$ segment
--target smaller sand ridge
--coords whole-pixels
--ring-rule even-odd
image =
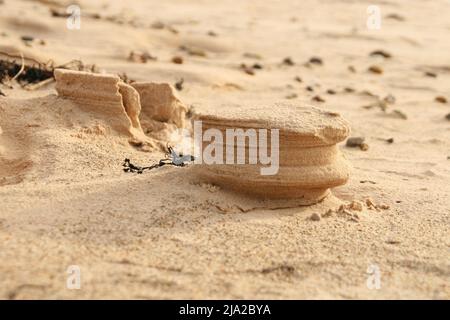
[[[96,74],[87,72],[62,69],[56,69],[54,73],[56,81],[56,89],[59,96],[69,99],[79,105],[82,110],[91,114],[102,120],[118,133],[129,136],[134,139],[135,143],[143,143],[153,147],[164,148],[174,130],[184,127],[187,108],[175,95],[173,88],[169,84],[141,83],[126,84],[118,76],[109,74]]]
[[[295,199],[301,206],[316,203],[327,196],[330,188],[346,183],[349,177],[349,165],[335,145],[348,136],[350,131],[348,123],[339,114],[322,110],[308,105],[296,105],[285,103],[277,103],[269,106],[253,106],[229,105],[195,115],[193,127],[196,131],[195,120],[201,120],[202,142],[202,152],[210,150],[212,143],[205,138],[205,133],[212,128],[224,139],[215,137],[214,141],[216,152],[224,152],[219,156],[219,160],[234,159],[236,164],[224,163],[202,164],[196,167],[198,174],[208,181],[244,193],[268,199]],[[265,155],[271,155],[273,160],[277,162],[277,169],[268,174],[264,174],[264,169],[268,169],[267,163],[250,161],[250,153],[257,157],[262,150],[255,150],[255,145],[258,149],[266,148]],[[261,128],[264,132],[265,145],[261,145],[261,140],[250,146],[249,130],[254,129],[261,139]],[[247,143],[238,145],[238,137],[228,138],[237,129],[243,129]],[[278,129],[277,140],[271,139],[274,134],[274,129]],[[241,151],[241,163],[236,163]],[[272,157],[277,151],[277,160]]]

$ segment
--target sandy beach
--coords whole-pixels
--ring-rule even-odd
[[[450,299],[450,3],[446,1],[358,1],[348,0],[218,1],[194,0],[76,1],[81,15],[76,22],[66,10],[74,2],[61,0],[0,0],[0,299]],[[168,165],[138,174],[122,170],[125,157],[143,166],[162,160],[170,131],[184,125],[184,113],[220,112],[228,106],[276,106],[279,101],[299,106],[310,105],[341,115],[350,124],[350,137],[364,137],[364,143],[351,147],[346,140],[336,145],[351,166],[350,179],[317,204],[302,207],[285,202],[264,202],[199,179],[194,164],[182,167]],[[80,91],[100,94],[89,108],[86,103],[63,98],[52,73],[58,67],[117,77],[106,79],[122,90],[141,82],[164,83],[165,97],[175,111],[158,123],[145,107],[145,94],[140,94],[142,108],[136,126],[128,104],[124,106],[126,113],[109,114],[117,93],[101,96],[101,89],[81,83]],[[371,4],[380,8],[380,28],[368,28]],[[67,286],[74,265],[81,278],[78,288]],[[131,128],[122,126],[122,117],[131,118]],[[103,104],[106,112],[94,106]]]

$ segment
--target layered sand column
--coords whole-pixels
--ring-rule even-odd
[[[194,120],[201,121],[202,138],[211,129],[220,130],[224,140],[215,141],[218,150],[223,153],[222,158],[224,162],[234,156],[234,163],[220,163],[208,164],[204,161],[196,168],[199,175],[203,178],[215,184],[243,193],[268,199],[296,199],[302,204],[310,204],[318,202],[329,194],[329,189],[346,183],[349,177],[349,165],[340,152],[336,144],[346,138],[349,133],[348,123],[338,114],[321,110],[310,106],[301,106],[282,103],[267,107],[239,106],[225,106],[218,112],[204,112],[197,114]],[[256,131],[258,136],[257,150],[253,150],[256,146],[250,146],[248,136],[245,136],[245,145],[237,145],[237,139],[227,139],[227,130],[243,129],[246,134],[252,129]],[[271,152],[278,151],[278,169],[275,174],[270,174],[269,165],[261,163],[258,158],[258,163],[251,163],[249,155],[260,155],[261,148],[266,148],[263,153],[271,157]],[[202,141],[202,152],[210,150],[211,141]],[[237,155],[240,151],[245,155],[244,164],[237,164]],[[267,137],[267,145],[261,145],[261,134],[265,130]],[[278,130],[278,141],[272,140],[273,128]],[[273,147],[272,142],[278,143]]]

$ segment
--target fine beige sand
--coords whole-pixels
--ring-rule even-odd
[[[297,105],[314,105],[340,114],[350,123],[352,137],[366,137],[362,147],[337,146],[352,166],[349,181],[319,203],[311,206],[275,205],[199,181],[192,167],[165,166],[139,175],[122,171],[124,157],[147,166],[165,157],[161,149],[170,131],[185,120],[169,115],[158,120],[141,100],[140,127],[135,123],[137,109],[129,109],[107,95],[105,101],[122,112],[117,117],[57,95],[54,81],[30,91],[15,80],[0,84],[0,172],[0,299],[79,299],[84,298],[185,299],[450,299],[450,115],[450,34],[450,8],[447,0],[423,1],[381,1],[381,30],[368,30],[366,26],[368,1],[345,0],[327,1],[230,1],[183,0],[165,1],[77,1],[81,8],[81,29],[72,31],[66,27],[65,9],[73,1],[41,0],[0,0],[0,58],[34,63],[41,62],[59,66],[78,59],[98,72],[113,74],[142,84],[119,85],[124,100],[136,99],[135,90],[142,96],[160,92],[159,103],[172,102],[174,110],[216,111],[229,105],[274,105],[281,100]],[[68,268],[74,264],[81,269],[81,289],[67,289]],[[141,142],[130,134],[143,133],[152,140]],[[376,275],[380,281],[378,289],[366,284]],[[143,83],[160,83],[148,91],[140,90]],[[175,99],[166,83],[179,87]]]

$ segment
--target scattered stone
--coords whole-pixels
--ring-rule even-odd
[[[450,120],[450,113],[446,115],[445,118],[448,120]]]
[[[302,83],[303,82],[301,78],[298,76],[297,76],[293,79],[297,82]]]
[[[184,46],[183,44],[181,47],[180,45],[180,50],[185,51],[190,55],[192,56],[205,57],[207,56],[206,52],[203,50],[199,48]]]
[[[345,87],[344,90],[344,92],[349,93],[354,93],[355,91],[356,90],[350,87]]]
[[[285,59],[284,57],[283,64],[290,66],[291,66],[295,65],[295,62],[291,59],[293,58],[287,57]]]
[[[179,91],[183,90],[184,79],[182,77],[180,80],[175,83],[175,88]]]
[[[433,72],[429,71],[425,72],[424,75],[428,77],[437,78],[437,74]]]
[[[71,16],[71,14],[66,12],[65,10],[54,8],[50,8],[50,12],[52,17],[54,17],[67,18]]]
[[[318,213],[313,213],[310,217],[311,220],[314,221],[320,221],[321,219],[320,215],[316,214]]]
[[[407,115],[405,113],[401,111],[396,109],[397,110],[393,110],[391,113],[387,114],[393,117],[401,119],[406,120],[408,119]]]
[[[351,137],[347,139],[346,144],[347,147],[362,147],[360,146],[364,143],[365,139],[364,137]]]
[[[376,74],[381,74],[383,73],[383,69],[381,67],[377,66],[370,66],[368,69],[369,72]]]
[[[382,205],[377,205],[376,208],[384,210],[386,210],[390,209],[390,206],[385,204],[380,204]]]
[[[323,65],[323,60],[319,57],[312,57],[309,59],[309,63],[319,65]]]
[[[172,62],[176,64],[183,64],[183,58],[179,56],[176,56],[172,58]]]
[[[355,201],[357,200],[350,202],[350,209],[353,210],[358,211],[362,211],[363,209],[363,204],[359,201]]]
[[[334,95],[336,94],[336,91],[332,89],[329,89],[325,92],[327,92],[327,94]]]
[[[370,53],[370,56],[380,56],[387,59],[392,57],[393,56],[389,53],[383,50],[375,50]]]
[[[1,90],[0,91],[0,96],[6,96]]]
[[[388,19],[400,21],[404,21],[405,19],[404,17],[400,15],[395,13],[391,13],[391,14],[386,15],[387,20]]]
[[[311,86],[308,86],[305,88],[307,91],[314,92],[314,88]]]
[[[390,239],[385,242],[388,244],[400,244],[401,242],[401,241],[393,239]]]
[[[443,103],[443,104],[447,103],[447,99],[443,96],[437,96],[435,99],[436,102]]]
[[[365,201],[366,205],[369,209],[375,208],[375,205],[372,199],[371,198],[367,198]]]
[[[395,96],[391,95],[393,94],[389,94],[385,97],[384,97],[382,101],[388,104],[395,104],[396,100]]]
[[[258,69],[259,70],[263,69],[263,66],[261,64],[257,63],[256,63],[252,65],[253,69]]]
[[[356,73],[356,70],[354,66],[350,65],[349,67],[348,65],[348,70],[353,73]]]
[[[242,63],[240,66],[240,67],[243,71],[249,75],[254,75],[255,73],[252,67],[247,66],[246,64]]]
[[[386,142],[390,144],[394,143],[394,138],[388,138],[390,139],[386,139]]]
[[[213,31],[208,31],[207,35],[213,37],[217,37],[217,33]]]
[[[325,102],[325,100],[321,97],[318,95],[314,96],[312,99],[312,101],[321,102]]]

